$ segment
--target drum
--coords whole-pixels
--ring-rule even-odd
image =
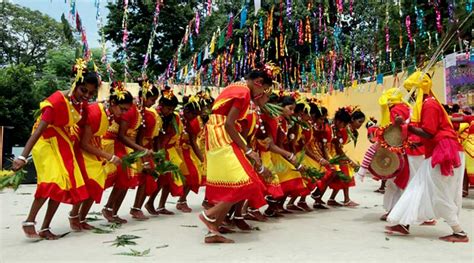
[[[391,125],[384,129],[382,136],[388,147],[401,147],[403,144],[405,139],[402,132],[402,127],[398,126]]]
[[[404,160],[403,155],[392,152],[385,148],[381,147],[376,150],[375,154],[371,163],[369,167],[369,171],[373,174],[372,175],[380,179],[389,179],[395,177],[402,171],[405,164]]]

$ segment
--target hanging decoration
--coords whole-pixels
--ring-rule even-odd
[[[87,61],[90,59],[91,53],[88,44],[87,39],[86,32],[82,24],[82,21],[80,17],[78,12],[76,12],[76,30],[80,33],[83,50],[83,56],[86,61]]]
[[[292,17],[291,19],[292,13],[292,2],[291,0],[287,0],[286,5],[286,13],[288,21],[291,25],[292,22]]]
[[[152,26],[150,38],[148,42],[146,54],[145,55],[143,64],[142,69],[142,77],[145,78],[146,74],[146,70],[148,65],[149,59],[151,55],[153,47],[154,40],[156,36],[156,31],[158,23],[158,19],[160,11],[160,1],[162,0],[157,0],[155,9],[154,13]]]
[[[247,5],[244,5],[244,7],[242,11],[241,10],[240,23],[240,29],[241,29],[245,26],[247,18]]]
[[[124,66],[124,82],[126,83],[129,75],[128,62],[127,48],[128,36],[128,28],[127,30],[128,22],[128,0],[124,0],[124,8],[122,24],[122,30],[123,34],[122,41],[122,62]]]
[[[413,39],[410,26],[411,24],[410,16],[408,15],[407,14],[405,22],[407,31],[408,38],[410,43],[413,43]]]
[[[199,13],[197,10],[195,17],[195,31],[196,35],[199,35],[200,29],[200,18]]]
[[[306,17],[305,35],[305,42],[306,42],[311,44],[312,42],[311,26],[309,16]]]

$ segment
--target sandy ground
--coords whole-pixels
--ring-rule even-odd
[[[57,241],[30,242],[24,237],[19,223],[25,218],[32,200],[35,186],[23,186],[15,193],[8,191],[0,194],[1,219],[0,223],[0,262],[127,262],[150,261],[173,262],[209,261],[246,262],[331,262],[339,261],[366,262],[429,262],[437,261],[448,262],[474,262],[474,240],[466,244],[445,243],[436,238],[451,233],[450,229],[441,219],[436,227],[412,227],[410,236],[400,237],[386,236],[383,231],[385,223],[378,220],[382,212],[382,195],[373,192],[378,186],[377,182],[367,181],[352,190],[352,199],[362,204],[359,208],[340,208],[293,215],[263,223],[251,223],[261,229],[248,233],[238,233],[229,235],[237,244],[215,245],[207,245],[202,242],[206,230],[197,218],[197,212],[201,210],[200,204],[203,196],[203,191],[198,195],[191,194],[189,202],[194,211],[190,214],[178,213],[174,216],[159,216],[144,222],[133,221],[128,214],[135,192],[130,191],[120,212],[129,222],[110,234],[80,233],[71,233]],[[474,190],[471,190],[471,196],[464,199],[461,221],[466,232],[474,239]],[[52,224],[53,231],[58,234],[68,232],[67,213],[71,206],[61,205]],[[106,242],[121,234],[130,234],[140,236],[137,240],[138,245],[117,248]],[[137,257],[114,255],[121,252],[127,252],[131,248],[141,251],[151,249],[147,257]],[[171,198],[167,208],[174,209],[176,199]],[[102,228],[105,222],[102,220],[91,223]],[[95,205],[91,211],[100,211],[100,206]],[[44,211],[41,211],[39,219],[43,217]]]

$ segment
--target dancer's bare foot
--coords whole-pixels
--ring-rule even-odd
[[[287,210],[301,212],[305,210],[299,207],[294,204],[288,204],[286,207]]]
[[[265,216],[257,209],[249,209],[247,213],[244,217],[244,219],[248,220],[252,220],[261,222],[265,222],[268,220],[266,216]]]
[[[433,219],[431,220],[427,220],[425,221],[420,225],[425,226],[435,226],[437,223],[437,221]]]
[[[324,204],[319,202],[315,202],[313,205],[313,208],[316,209],[323,209],[325,210],[330,208],[328,207]]]
[[[40,229],[39,233],[38,233],[41,238],[48,240],[56,240],[60,237],[54,234],[50,231],[50,228],[46,228],[41,230]]]
[[[214,224],[216,221],[216,219],[210,218],[206,215],[205,211],[202,211],[198,216],[201,221],[205,224],[209,231],[213,232],[215,233],[219,231],[218,227]]]
[[[467,235],[463,230],[462,232],[456,233],[451,234],[453,235],[443,236],[445,237],[441,237],[438,239],[448,242],[454,242],[452,243],[460,242],[464,243],[469,242],[469,239]]]
[[[344,206],[340,203],[339,203],[333,199],[329,199],[327,202],[327,205],[332,206],[339,207]]]
[[[380,188],[376,190],[373,192],[384,194],[385,193],[385,189],[384,188]]]
[[[73,231],[77,232],[81,232],[82,230],[81,224],[80,222],[79,215],[71,216],[70,214],[68,218],[69,220],[70,227]]]
[[[385,229],[386,230],[385,233],[393,235],[393,234],[408,235],[409,233],[409,228],[402,225],[396,225],[394,226],[386,226]]]
[[[102,214],[106,220],[110,223],[114,222],[113,211],[113,209],[112,208],[104,207],[101,212],[102,212]]]
[[[124,224],[128,222],[127,220],[121,218],[117,215],[113,215],[113,221],[111,222],[119,224]]]
[[[192,209],[188,206],[186,201],[182,201],[184,202],[178,202],[176,206],[177,210],[179,210],[183,212],[184,213],[188,213],[192,212]]]
[[[22,222],[22,227],[24,234],[25,232],[26,237],[32,239],[36,239],[40,238],[40,237],[36,231],[35,228],[36,222],[29,222],[26,221]]]
[[[243,217],[234,217],[233,222],[237,228],[238,228],[243,231],[251,231],[252,229],[252,227],[248,224],[245,221]]]
[[[359,206],[359,204],[351,200],[348,201],[343,203],[343,206],[348,207],[355,207]]]
[[[209,234],[204,238],[205,243],[235,243],[235,241],[224,237],[224,236],[216,234]]]
[[[309,212],[313,211],[314,210],[310,208],[306,202],[299,202],[298,201],[297,206],[303,209],[304,211]]]
[[[386,213],[384,214],[380,217],[381,222],[382,221],[387,221],[388,213]]]
[[[144,207],[150,215],[154,216],[158,216],[159,214],[151,204],[147,203],[144,206]]]
[[[130,211],[130,215],[131,215],[133,219],[135,219],[139,221],[144,221],[149,219],[149,217],[145,216],[141,209],[133,207],[132,207]]]
[[[95,228],[92,225],[88,224],[86,220],[80,222],[81,226],[82,229],[85,230],[92,230]]]
[[[166,209],[167,208],[159,208],[155,211],[159,214],[168,215],[174,215],[175,213]]]
[[[222,234],[231,234],[237,232],[225,226],[219,226],[219,233]]]

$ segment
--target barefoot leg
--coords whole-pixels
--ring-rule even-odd
[[[155,192],[154,192],[149,196],[148,200],[145,205],[144,207],[145,207],[149,214],[153,215],[157,215],[160,213],[157,213],[155,208],[154,205],[155,200],[159,192],[160,192],[161,188],[160,184],[158,184],[158,187]]]
[[[336,197],[339,191],[340,190],[333,190],[333,191],[330,196],[330,200],[335,200]]]
[[[79,217],[81,221],[87,220],[86,219],[86,218],[94,202],[95,201],[91,199],[87,199],[89,200],[85,200],[82,204],[79,213],[80,217]]]
[[[26,220],[26,222],[35,222],[36,218],[37,215],[39,211],[44,204],[47,199],[45,198],[35,198],[33,202]]]
[[[26,220],[23,223],[22,228],[25,234],[28,238],[37,238],[39,237],[37,231],[36,233],[35,224],[36,218],[39,211],[44,204],[47,199],[45,198],[35,198],[32,204],[28,215]]]
[[[50,224],[58,208],[60,203],[49,198],[47,210],[45,216],[41,229],[48,229],[50,226]]]
[[[162,193],[160,199],[158,209],[160,209],[165,208],[166,202],[170,192],[169,186],[164,186],[162,189]]]
[[[145,201],[146,195],[145,191],[146,187],[146,183],[144,183],[140,185],[137,190],[133,207],[141,209]]]
[[[113,208],[113,214],[116,215],[117,215],[118,211],[119,210],[124,199],[127,193],[127,190],[129,189],[118,189],[117,198],[112,208]]]
[[[350,201],[351,200],[350,197],[349,192],[349,188],[347,187],[343,189],[344,199],[344,203],[346,203]]]
[[[79,213],[80,207],[81,207],[83,202],[76,204],[73,205],[72,209],[69,213],[68,219],[69,219],[70,228],[74,231],[78,231],[78,232],[82,230],[80,223]]]

